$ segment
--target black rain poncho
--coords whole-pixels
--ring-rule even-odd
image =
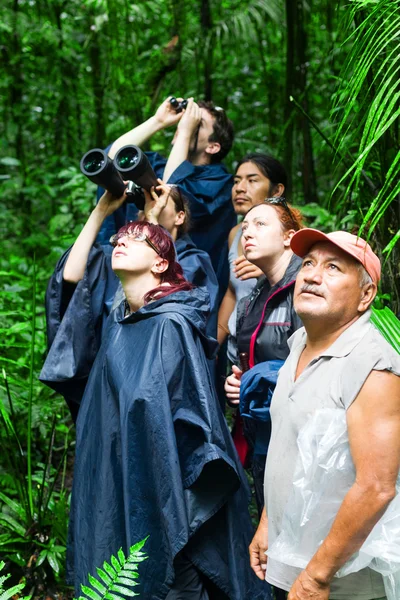
[[[50,304],[52,319],[65,312],[53,339],[40,379],[78,402],[83,393],[77,423],[77,440],[68,547],[68,579],[78,589],[91,573],[122,546],[125,551],[134,543],[149,535],[145,548],[150,558],[140,566],[140,594],[144,599],[161,600],[166,597],[174,578],[173,559],[182,549],[195,566],[221,590],[221,597],[233,600],[261,600],[265,594],[265,586],[250,570],[247,548],[253,533],[248,511],[248,489],[209,375],[205,353],[211,354],[216,344],[205,337],[204,332],[208,309],[207,293],[201,287],[189,292],[179,292],[153,302],[126,317],[124,301],[106,317],[99,301],[99,290],[107,290],[107,274],[102,251],[93,248],[85,275],[75,289],[67,307],[63,301],[62,260],[54,277]]]

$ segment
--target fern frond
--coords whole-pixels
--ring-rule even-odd
[[[6,575],[0,576],[0,600],[10,600],[13,596],[21,593],[25,586],[25,584],[21,583],[11,587],[7,590],[4,590],[4,584],[6,580],[10,577],[10,573]],[[4,561],[0,561],[0,572],[4,568],[5,564]],[[20,599],[23,600],[30,600],[31,596],[26,596]]]
[[[96,571],[101,581],[89,574],[88,581],[92,587],[81,585],[81,590],[83,594],[77,600],[122,600],[120,596],[129,598],[139,595],[131,589],[138,585],[138,567],[139,563],[146,559],[147,555],[141,551],[147,539],[147,538],[131,546],[128,557],[126,557],[121,547],[117,552],[117,556],[111,556],[110,563],[105,561],[102,568],[97,568]]]

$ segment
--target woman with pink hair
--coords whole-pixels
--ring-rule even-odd
[[[196,288],[186,280],[176,258],[172,237],[160,226],[143,221],[126,224],[112,239],[111,267],[122,283],[124,297],[116,307],[106,307],[103,301],[110,278],[110,258],[103,247],[93,244],[104,219],[122,204],[125,198],[116,200],[106,193],[93,211],[73,247],[59,262],[48,302],[50,312],[59,316],[60,324],[50,343],[50,350],[41,374],[41,380],[74,401],[77,414],[77,438],[68,545],[68,579],[77,588],[121,547],[127,552],[132,544],[149,535],[145,548],[149,557],[140,567],[140,596],[157,600],[256,600],[264,597],[264,586],[250,570],[246,555],[252,536],[252,528],[247,509],[248,489],[209,375],[207,360],[215,350],[216,342],[206,337],[205,328],[209,306],[208,295],[204,288]]]

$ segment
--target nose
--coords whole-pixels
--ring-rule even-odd
[[[242,235],[245,240],[250,239],[254,237],[254,234],[250,224],[249,224],[246,229],[242,232]]]
[[[236,194],[241,193],[246,193],[247,189],[246,181],[244,178],[240,180],[235,184],[235,192]]]
[[[316,264],[317,265],[308,266],[308,267],[303,273],[303,278],[305,283],[311,283],[316,285],[320,285],[322,282],[322,267]]]
[[[123,247],[127,247],[127,236],[123,235],[124,236],[119,237],[117,241],[117,247],[121,246]]]

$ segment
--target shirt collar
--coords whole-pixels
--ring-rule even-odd
[[[321,357],[345,357],[350,353],[366,334],[371,324],[370,325],[371,310],[369,309],[364,313],[350,326],[340,335],[330,347],[320,354]]]

